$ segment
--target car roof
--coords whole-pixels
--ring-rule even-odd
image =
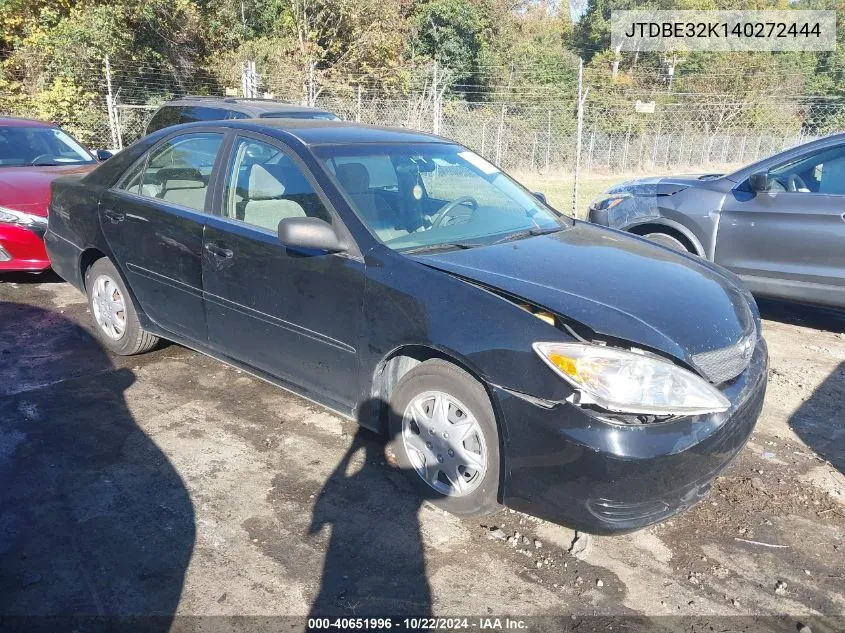
[[[0,119],[0,126],[9,127],[47,127],[51,128],[56,126],[52,123],[37,120],[14,117],[6,116],[2,116]]]
[[[165,128],[152,135],[156,137],[168,135],[180,130],[219,128],[229,128],[242,129],[261,133],[288,141],[292,137],[307,146],[391,143],[442,143],[455,144],[449,139],[409,129],[378,126],[358,123],[313,119],[255,118],[253,119],[236,119],[187,123]]]
[[[166,102],[161,106],[185,106],[192,105],[200,107],[218,107],[253,115],[259,115],[271,112],[317,113],[332,114],[331,112],[322,109],[292,104],[277,100],[263,99],[252,99],[228,97],[198,97],[188,96]]]

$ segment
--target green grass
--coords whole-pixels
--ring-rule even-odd
[[[551,206],[567,214],[571,214],[572,210],[574,180],[572,176],[545,176],[537,174],[516,172],[511,175],[530,190],[544,193]],[[589,203],[601,193],[611,186],[636,176],[628,174],[621,174],[613,176],[590,174],[583,177],[579,188],[578,208],[575,215],[579,218],[585,219]]]

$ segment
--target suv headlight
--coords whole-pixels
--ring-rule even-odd
[[[626,193],[604,193],[592,201],[589,206],[589,209],[594,210],[609,210],[626,199],[631,197],[631,195]]]
[[[535,351],[545,363],[579,392],[578,404],[592,404],[609,411],[636,414],[667,415],[689,415],[721,412],[729,409],[730,403],[720,391],[698,376],[668,361],[640,353],[590,344],[540,342],[533,345]]]
[[[0,206],[0,223],[13,224],[28,227],[46,227],[48,218],[19,211]]]

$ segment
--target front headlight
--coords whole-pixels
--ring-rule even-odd
[[[15,210],[0,206],[0,223],[13,224],[29,227],[47,227],[47,218]]]
[[[714,387],[698,376],[668,361],[639,353],[607,347],[580,343],[534,343],[533,348],[542,360],[579,392],[578,404],[592,404],[609,411],[636,414],[665,415],[688,415],[721,412],[729,408],[730,402]]]
[[[591,202],[589,208],[592,210],[609,210],[626,199],[631,197],[630,194],[624,193],[605,193],[602,194]]]

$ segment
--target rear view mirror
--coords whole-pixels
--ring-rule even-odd
[[[281,243],[287,247],[293,248],[323,251],[329,253],[345,252],[349,247],[345,240],[340,238],[330,224],[318,218],[305,217],[284,218],[278,224],[278,237]]]
[[[769,190],[769,174],[767,170],[756,172],[749,176],[749,185],[752,191],[757,192],[764,192]]]

